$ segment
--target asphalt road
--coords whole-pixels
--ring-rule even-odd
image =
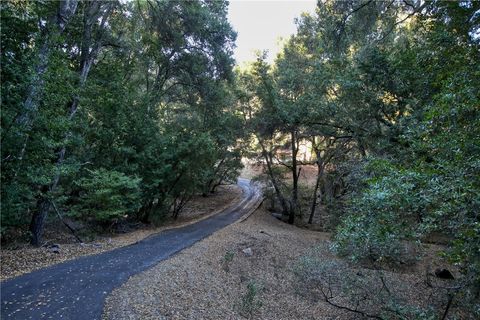
[[[259,203],[261,197],[260,192],[257,188],[250,186],[249,180],[239,179],[238,183],[243,190],[243,197],[241,201],[213,216],[190,225],[164,231],[131,245],[96,255],[83,257],[45,268],[1,283],[1,319],[100,319],[102,314],[106,296],[115,288],[126,282],[128,278],[149,268],[222,228],[234,222],[244,215],[251,212]]]

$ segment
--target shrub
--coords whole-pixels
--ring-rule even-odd
[[[411,263],[414,255],[410,249],[418,247],[423,239],[433,232],[439,232],[451,240],[443,255],[452,263],[458,266],[462,274],[456,296],[463,297],[463,306],[475,315],[480,314],[478,300],[480,293],[480,261],[478,249],[480,245],[480,230],[478,222],[478,178],[472,173],[477,166],[476,161],[469,161],[454,163],[440,159],[434,164],[419,162],[407,167],[396,164],[392,161],[373,159],[365,165],[362,181],[364,188],[352,196],[349,203],[346,217],[338,228],[334,240],[333,248],[335,252],[356,261],[368,260],[375,262]]]
[[[228,250],[225,254],[222,260],[222,265],[223,269],[227,272],[229,272],[230,268],[230,264],[233,260],[235,253],[232,251]]]
[[[262,306],[262,302],[258,299],[258,293],[264,288],[254,280],[250,280],[247,285],[246,291],[242,297],[241,296],[241,301],[238,307],[240,314],[245,317],[251,319],[254,315],[257,310]]]
[[[139,208],[140,188],[140,179],[135,177],[129,177],[118,171],[102,169],[90,171],[90,175],[77,181],[77,185],[80,189],[80,196],[73,214],[79,217],[88,219],[89,218],[101,222],[111,222],[123,217],[130,213],[134,212]]]
[[[361,193],[351,198],[347,211],[347,216],[337,230],[333,247],[336,253],[347,256],[353,260],[362,260],[367,259],[373,262],[386,260],[397,263],[411,262],[412,254],[410,247],[415,243],[408,243],[403,240],[416,240],[420,235],[420,225],[414,222],[422,219],[427,203],[417,198],[421,191],[423,177],[416,172],[404,170],[400,172],[392,166],[387,167],[386,163],[382,161],[369,165],[382,168],[376,172],[388,172],[385,176],[379,175],[371,176],[366,179],[367,188]]]
[[[335,260],[327,260],[317,255],[318,251],[314,251],[300,258],[295,264],[293,269],[297,279],[296,288],[297,294],[318,301],[323,301],[334,307],[356,315],[360,318],[391,319],[436,319],[441,311],[441,304],[446,296],[444,291],[428,292],[429,288],[420,286],[414,287],[409,283],[399,280],[380,270],[362,269],[351,268],[346,262]],[[412,300],[412,295],[419,297]]]

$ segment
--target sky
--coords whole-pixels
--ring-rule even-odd
[[[272,62],[281,48],[279,41],[280,38],[288,38],[288,36],[295,33],[296,29],[294,18],[299,17],[302,12],[314,12],[316,4],[316,0],[230,0],[228,18],[234,29],[237,33],[237,39],[236,43],[237,47],[234,51],[234,56],[238,64],[242,64],[247,61],[251,61],[255,59],[254,50],[269,50],[268,62]]]

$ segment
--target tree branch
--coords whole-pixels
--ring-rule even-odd
[[[80,243],[84,243],[81,238],[77,235],[75,229],[72,228],[69,224],[65,222],[56,205],[53,200],[49,200],[52,205],[57,215],[60,220],[71,232],[78,241]]]

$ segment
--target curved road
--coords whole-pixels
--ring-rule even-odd
[[[240,202],[228,208],[213,216],[187,226],[164,231],[149,237],[137,243],[100,254],[80,258],[45,268],[1,283],[1,319],[100,319],[101,317],[106,296],[115,288],[121,285],[131,276],[141,272],[176,253],[235,221],[256,209],[261,199],[260,191],[250,185],[249,180],[239,179],[238,185],[243,189],[244,198]]]

